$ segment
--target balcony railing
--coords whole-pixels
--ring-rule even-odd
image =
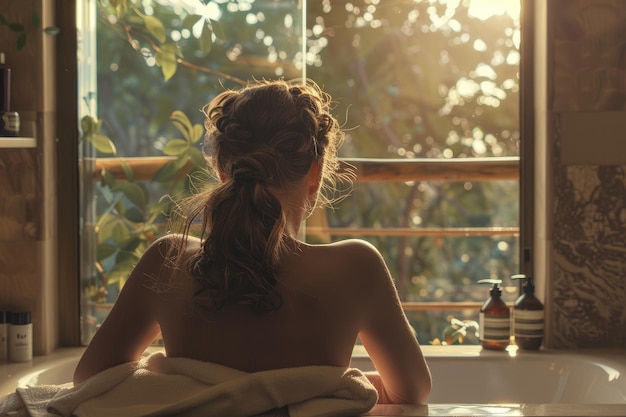
[[[472,181],[519,180],[519,157],[494,157],[492,158],[433,159],[382,159],[346,158],[341,160],[341,169],[353,168],[357,175],[354,181],[358,183],[375,182],[450,181]],[[312,225],[307,224],[306,233],[312,236],[425,236],[436,237],[459,236],[519,236],[519,227],[429,228],[336,228],[323,226],[314,221]],[[150,181],[161,167],[176,158],[160,157],[100,158],[83,161],[87,163],[93,163],[94,180],[100,180],[104,168],[115,178],[122,180],[127,178],[121,165],[126,164],[131,170],[136,181]],[[403,302],[404,310],[423,311],[446,310],[456,311],[465,310],[478,310],[483,303],[477,302]]]

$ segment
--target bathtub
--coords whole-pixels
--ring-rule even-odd
[[[517,415],[626,416],[626,351],[576,351],[500,352],[486,351],[476,346],[423,346],[433,377],[433,386],[428,406],[377,405],[368,415],[373,416],[483,415]],[[0,397],[15,391],[15,387],[25,387],[33,385],[58,384],[71,381],[71,377],[82,348],[60,349],[47,357],[36,357],[32,363],[18,364],[0,364],[1,374],[4,380],[0,381]],[[374,369],[363,347],[356,346],[351,366],[366,370]]]

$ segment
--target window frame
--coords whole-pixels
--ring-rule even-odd
[[[55,4],[56,20],[61,32],[57,38],[57,63],[56,68],[57,90],[57,182],[58,186],[57,213],[57,234],[59,298],[58,303],[58,338],[60,346],[81,346],[80,325],[80,270],[80,230],[79,221],[80,175],[78,163],[78,137],[77,58],[77,31],[76,22],[77,0],[69,0]],[[518,231],[519,237],[520,273],[532,274],[534,266],[533,252],[534,242],[534,152],[535,148],[534,141],[534,72],[535,68],[534,45],[534,0],[521,0],[520,91],[520,130],[521,144],[519,157],[505,158],[491,158],[494,166],[493,173],[500,169],[509,180],[517,173],[519,185],[520,222]],[[455,161],[440,161],[422,159],[410,160],[399,160],[397,164],[402,166],[392,178],[386,177],[382,180],[402,181],[422,179],[450,179],[450,174],[459,179]],[[359,167],[362,180],[376,178],[377,173],[388,160],[372,159],[351,159],[346,161]],[[423,307],[409,302],[404,306],[408,310],[478,309],[481,303],[469,302],[465,303],[424,303]],[[116,163],[112,158],[107,158],[107,163]],[[474,163],[483,161],[475,159]],[[464,170],[465,174],[472,171]]]

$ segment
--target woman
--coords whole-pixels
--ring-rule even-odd
[[[222,183],[195,196],[182,234],[165,236],[152,244],[135,267],[110,314],[95,335],[74,372],[75,384],[118,364],[137,360],[154,338],[161,332],[167,356],[189,358],[216,363],[249,372],[310,365],[349,366],[355,340],[360,337],[378,371],[366,375],[379,392],[379,403],[425,403],[431,388],[431,376],[419,345],[402,310],[392,278],[379,252],[365,241],[352,239],[330,244],[312,245],[299,241],[300,227],[322,196],[321,188],[334,185],[338,177],[337,151],[344,136],[330,112],[330,97],[311,82],[304,84],[263,81],[237,91],[224,91],[205,107],[207,139],[204,148],[208,163]],[[190,231],[198,226],[195,218],[201,218],[200,238],[192,237]]]

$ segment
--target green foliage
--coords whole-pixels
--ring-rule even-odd
[[[116,147],[112,140],[106,136],[100,134],[101,121],[95,119],[94,117],[88,115],[81,118],[81,129],[82,131],[81,140],[93,144],[96,150],[100,153],[106,155],[116,155]]]
[[[98,263],[103,286],[111,276],[130,266],[152,238],[159,235],[169,208],[158,200],[164,194],[185,194],[193,188],[191,179],[201,174],[205,162],[200,147],[202,132],[200,108],[222,89],[236,87],[253,78],[300,78],[299,60],[306,59],[308,74],[336,99],[335,111],[347,134],[342,157],[433,158],[456,158],[518,155],[519,143],[518,113],[519,89],[517,54],[518,22],[506,15],[494,15],[485,20],[471,16],[467,2],[393,1],[378,2],[375,8],[371,1],[332,2],[310,1],[307,5],[307,57],[302,59],[300,39],[302,29],[296,21],[295,2],[260,0],[254,2],[208,1],[203,5],[214,7],[214,15],[192,9],[176,8],[158,3],[111,0],[98,3],[98,118],[84,119],[83,138],[102,156],[168,156],[173,158],[146,184],[135,181],[129,169],[124,169],[125,180],[114,180],[112,174],[103,172],[98,207]],[[357,184],[350,198],[328,213],[331,227],[445,227],[512,226],[518,225],[517,184],[513,182],[430,182]],[[517,238],[364,237],[379,247],[388,262],[402,298],[409,301],[448,299],[452,301],[481,300],[485,293],[474,285],[478,279],[493,276],[503,278],[517,271]],[[442,333],[430,333],[420,330],[425,342]]]
[[[449,324],[444,329],[442,333],[442,339],[436,338],[431,341],[431,344],[436,345],[451,345],[474,344],[479,344],[479,324],[473,320],[460,320],[454,317],[449,317]]]
[[[161,234],[166,214],[169,209],[168,205],[160,200],[152,201],[144,184],[136,181],[132,170],[127,163],[121,163],[124,179],[116,179],[115,175],[105,169],[101,171],[101,180],[98,189],[103,198],[96,223],[97,239],[96,255],[95,259],[100,276],[97,290],[92,293],[93,300],[106,302],[107,286],[115,285],[121,288],[132,268],[150,244]],[[192,124],[184,112],[176,110],[171,114],[171,122],[183,137],[170,139],[163,149],[163,154],[176,157],[163,166],[152,178],[152,182],[171,185],[172,190],[177,189],[186,195],[190,192],[186,178],[204,167],[204,158],[197,146],[203,134],[202,125]],[[90,116],[84,116],[81,121],[82,141],[93,146],[98,153],[115,155],[116,148],[112,140],[104,135],[99,134],[101,123]]]

